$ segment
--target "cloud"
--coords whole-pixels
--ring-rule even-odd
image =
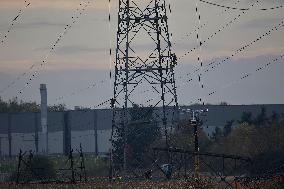
[[[63,9],[69,9],[80,8],[84,6],[89,1],[90,3],[90,5],[85,9],[104,9],[102,10],[108,9],[107,5],[107,1],[103,0],[95,0],[97,1],[92,0],[87,0],[83,1],[77,0],[39,0],[41,1],[35,0],[29,0],[30,4],[31,2],[30,8],[44,8]],[[0,3],[1,10],[2,9],[7,9],[20,8],[25,6],[24,0],[1,0]],[[83,6],[80,6],[81,3]]]
[[[76,54],[90,53],[101,52],[107,52],[107,48],[102,48],[96,47],[98,48],[82,46],[78,45],[71,45],[69,46],[65,46],[57,48],[56,47],[55,54],[61,55]],[[46,51],[50,49],[49,47],[45,47],[41,48],[36,48],[35,51]]]
[[[41,19],[37,19],[37,21],[21,22],[23,23],[17,24],[15,25],[14,28],[19,29],[30,29],[46,27],[61,27],[66,25],[66,23],[54,21],[55,22],[47,21],[43,21],[45,20],[39,21]],[[2,23],[4,24],[0,24],[0,29],[1,27],[3,31],[6,31],[8,26],[9,25]]]
[[[21,72],[26,71],[30,66],[34,62],[28,59],[21,59],[7,60],[2,59],[1,61],[0,59],[1,65],[1,71],[6,73],[10,73]]]
[[[283,4],[283,0],[262,0],[265,2],[272,4]],[[254,0],[247,0],[247,2],[254,2]]]
[[[281,22],[283,20],[280,18],[255,18],[257,19],[253,19],[241,24],[240,27],[245,28],[251,28],[256,29],[263,28],[267,26],[275,25]]]
[[[94,48],[81,46],[77,45],[79,46],[66,46],[59,48],[56,50],[56,54],[67,54],[82,53],[86,53],[103,52],[107,52],[107,49],[105,48]]]
[[[66,24],[62,22],[58,22],[42,21],[36,21],[32,22],[28,22],[20,24],[15,26],[15,28],[22,29],[40,28],[45,27],[61,27],[66,25]]]

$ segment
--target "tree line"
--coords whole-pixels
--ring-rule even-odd
[[[243,112],[241,119],[236,121],[237,124],[236,127],[232,128],[232,124],[233,120],[228,122],[223,129],[216,129],[211,138],[211,143],[206,149],[218,153],[233,154],[248,157],[252,159],[253,165],[250,171],[253,174],[268,174],[274,172],[284,171],[284,115],[274,112],[269,116],[268,116],[265,108],[262,108],[261,112],[257,116],[253,117],[251,112]]]
[[[210,137],[203,130],[201,124],[198,129],[199,139],[199,147],[201,152],[209,152],[233,155],[238,155],[251,158],[254,163],[251,173],[258,174],[275,170],[282,167],[284,170],[284,115],[274,112],[270,115],[268,115],[265,108],[262,108],[261,112],[255,116],[250,112],[244,112],[241,116],[240,120],[228,120],[223,127],[217,127]],[[123,136],[126,132],[122,128],[115,133],[117,139],[115,143],[114,151],[117,156],[115,157],[117,162],[122,162],[124,141],[125,137],[127,142],[127,154],[130,166],[145,165],[149,163],[147,159],[144,155],[153,147],[164,145],[165,140],[162,136],[163,132],[157,119],[153,108],[149,107],[143,107],[136,105],[129,109],[130,119],[127,129],[127,135]],[[169,134],[169,140],[174,147],[182,148],[188,150],[194,151],[194,136],[193,129],[188,120],[181,120],[174,130],[174,132]],[[15,98],[8,101],[3,101],[0,96],[0,113],[36,112],[40,112],[40,105],[35,102],[24,102]],[[48,106],[49,111],[63,111],[68,109],[64,104]]]
[[[4,101],[0,96],[0,113],[14,113],[33,112],[39,112],[40,110],[40,105],[35,102],[25,102],[17,98],[13,98],[7,101]],[[66,105],[64,104],[59,104],[57,105],[52,105],[48,106],[48,110],[51,111],[63,111],[67,110]]]
[[[236,155],[250,158],[253,163],[249,171],[252,174],[266,174],[280,169],[284,172],[284,115],[280,115],[274,112],[269,117],[264,107],[258,115],[253,117],[251,112],[244,112],[239,120],[228,120],[223,128],[217,127],[210,137],[203,130],[201,124],[198,129],[200,152],[207,152],[230,155]],[[134,167],[146,165],[148,162],[146,157],[148,152],[150,152],[152,147],[160,146],[164,145],[164,140],[160,126],[155,118],[153,110],[147,107],[141,107],[135,105],[130,110],[130,115],[131,119],[129,124],[126,138],[127,142],[127,153],[129,164]],[[194,151],[194,131],[188,120],[181,120],[173,132],[169,135],[169,139],[173,147],[182,148],[190,151]],[[122,163],[124,138],[125,131],[122,129],[116,135],[117,139],[114,150],[118,162]],[[216,161],[216,164],[221,163]]]

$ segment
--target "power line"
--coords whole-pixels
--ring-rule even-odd
[[[77,90],[71,93],[66,95],[67,97],[69,96],[73,96],[82,92],[83,91],[90,89],[98,85],[95,83],[87,87],[86,88]],[[188,34],[184,35],[186,36],[180,39],[181,40],[185,38],[188,37],[195,32],[196,32],[202,28],[205,27],[208,22],[207,22],[203,24],[198,26],[198,28]],[[111,34],[111,0],[109,0],[109,11],[108,15],[109,29],[109,33]],[[110,47],[109,51],[110,63],[110,74],[109,72],[110,79],[111,81],[111,73],[112,67],[111,69],[112,57],[112,43],[110,38]],[[169,9],[170,15],[172,14],[171,1],[169,0]],[[227,10],[227,9],[223,11],[219,14],[221,15],[228,11]],[[56,100],[62,100],[64,97],[65,96],[61,96]],[[144,90],[146,91],[142,91],[142,93],[148,92],[151,90]],[[105,104],[103,103],[96,106],[94,107],[100,106]],[[237,4],[241,1],[239,0],[234,4]],[[103,79],[100,83],[104,83]],[[170,36],[172,39],[172,34]],[[174,44],[176,44],[175,42]],[[110,37],[111,39],[111,36]],[[110,85],[111,87],[111,84]],[[79,92],[76,92],[77,91]]]
[[[241,16],[247,14],[247,12],[243,12],[239,14],[234,18],[225,24],[216,31],[206,38],[205,40],[201,41],[201,43],[197,46],[184,53],[185,54],[181,56],[177,59],[181,60],[182,59],[192,52],[198,49],[200,44],[200,46],[202,46],[207,42],[210,40],[225,29],[232,25],[235,22],[239,19],[240,19]],[[251,7],[255,6],[255,4],[254,2],[251,6]],[[256,1],[257,3],[259,2],[257,1]]]
[[[109,86],[111,92],[112,90],[112,62],[113,64],[112,57],[112,42],[111,33],[112,29],[111,24],[111,0],[109,0],[108,3],[108,25],[109,29],[108,27],[109,31]]]
[[[237,80],[223,86],[218,89],[214,90],[206,95],[207,96],[211,96],[215,94],[219,91],[226,88],[231,87],[231,86],[236,84],[248,78],[261,71],[262,71],[270,66],[275,63],[279,61],[280,61],[280,59],[284,58],[284,55],[282,55],[277,58],[273,59],[273,60],[266,63],[265,65],[257,67],[254,71],[254,73],[246,73],[242,74],[242,76]],[[193,101],[190,102],[193,103]]]
[[[218,89],[216,89],[209,93],[202,98],[205,98],[207,96],[211,96],[215,94],[219,91],[232,86],[250,77],[259,72],[264,70],[265,69],[266,69],[273,64],[279,61],[280,61],[280,59],[284,58],[284,55],[282,55],[277,58],[273,59],[273,60],[268,62],[262,66],[260,66],[256,68],[255,69],[254,73],[246,73],[242,74],[242,76],[237,80],[223,86]],[[195,100],[191,100],[190,103],[194,103],[195,101]],[[199,97],[198,99],[195,99],[198,101],[199,101]],[[209,127],[208,125],[207,128]],[[152,100],[151,98],[150,100]]]
[[[267,68],[274,63],[278,61],[284,57],[284,55],[282,55],[278,57],[267,63],[263,66],[258,67],[253,71],[256,73],[261,71]],[[252,73],[245,73],[240,79],[225,86],[219,89],[229,88],[227,87],[229,87],[240,82],[241,81],[247,78],[252,76],[254,74]],[[215,90],[211,92],[207,95],[210,96],[218,92],[219,91]]]
[[[245,8],[241,8],[233,7],[228,6],[215,3],[203,0],[199,0],[200,2],[215,6],[219,7],[233,10],[246,11],[252,10],[253,9],[249,7]],[[265,11],[277,9],[283,8],[283,5],[279,5],[279,6],[264,8],[258,9],[256,10]]]
[[[42,61],[32,64],[27,70],[16,77],[16,79],[11,82],[4,88],[0,91],[0,94],[6,92],[9,88],[13,86],[20,80],[24,77],[39,64],[40,67],[39,68],[38,67],[34,73],[30,74],[30,77],[23,88],[19,91],[18,90],[18,94],[21,94],[25,88],[29,85],[30,85],[31,81],[35,79],[39,74],[39,72],[38,74],[40,68],[41,67],[47,63],[47,59],[49,58],[50,54],[54,52],[57,46],[62,39],[76,22],[77,22],[79,18],[85,10],[87,6],[88,6],[90,2],[88,1],[85,5],[85,7],[81,2],[79,7],[83,7],[82,8],[78,8],[76,9],[74,15],[70,18],[72,18],[71,23],[64,26],[64,29],[62,33],[58,36],[56,41],[53,43],[49,49],[49,51],[44,57]]]
[[[62,39],[68,32],[72,27],[78,20],[79,18],[86,9],[90,3],[90,1],[89,1],[80,9],[76,9],[79,10],[79,14],[75,17],[72,17],[73,20],[71,24],[66,25],[62,34],[59,35],[56,41],[52,44],[50,49],[47,55],[44,57],[36,71],[32,74],[31,75],[22,89],[18,91],[18,94],[22,94],[24,89],[29,86],[34,79],[39,76],[39,72],[41,67],[48,63],[48,59],[51,54],[52,53],[54,52],[57,46]],[[82,6],[82,3],[80,3],[80,6]],[[35,65],[36,64],[32,65],[35,66]]]
[[[259,72],[259,71],[263,70],[269,66],[273,63],[274,63],[278,61],[284,57],[284,55],[282,55],[269,62],[264,65],[264,66],[256,68],[255,72]],[[221,89],[229,87],[249,77],[253,75],[253,73],[245,73],[247,74],[243,74],[243,76],[238,80],[224,86],[219,89]],[[206,96],[210,96],[218,92],[218,90],[213,90],[215,91],[210,92],[208,95],[204,96],[204,99]],[[194,103],[193,99],[191,102],[190,100],[190,103]],[[197,101],[200,101],[200,98],[198,98]],[[154,99],[151,99],[153,98],[149,99],[150,101]],[[186,84],[186,82],[185,82],[182,84]],[[189,80],[189,81],[193,81],[191,80],[193,79]],[[181,86],[180,84],[179,88]],[[167,91],[166,93],[168,93]]]
[[[199,47],[199,52],[197,54],[197,61],[200,66],[201,71],[203,67],[203,63],[201,55],[202,51],[202,44],[201,40],[202,42],[201,34],[198,29],[196,32],[196,40]],[[201,26],[201,15],[198,5],[198,0],[196,0],[196,16],[198,21],[199,29]],[[201,87],[202,92],[203,91],[204,85],[202,81],[202,74],[199,73],[198,76],[198,80]],[[203,100],[201,96],[198,100],[201,104]]]
[[[95,106],[93,107],[96,108],[97,108],[106,104],[110,102],[111,102],[112,99],[107,99],[109,100],[106,100],[102,102]]]
[[[109,33],[111,30],[111,0],[109,0],[109,12],[108,16],[109,26]],[[111,71],[112,55],[112,47],[111,38],[110,40],[110,47],[109,51],[110,63],[110,81],[111,79]],[[186,37],[190,36],[193,32],[197,32],[197,30],[199,30],[206,25],[206,23],[200,26],[192,32],[186,35]],[[82,91],[95,87],[95,84],[93,84],[83,90],[79,90],[77,91]],[[77,94],[81,92],[76,93],[78,92],[73,92],[68,95],[65,96],[72,96]],[[171,4],[169,4],[170,16],[172,12],[171,9]],[[58,98],[58,100],[60,99],[61,100],[65,97],[63,96],[62,96]],[[221,14],[225,13],[227,10],[223,11],[222,10]],[[240,1],[238,0],[235,4],[239,3]],[[146,90],[146,91],[141,92],[144,93],[150,90]],[[172,35],[169,36],[172,37]],[[111,87],[111,84],[110,85]]]
[[[112,75],[111,71],[112,73],[112,48],[111,31],[111,0],[108,0],[108,20],[109,38],[110,38],[109,41],[109,80],[110,90],[112,85],[111,83]],[[88,90],[95,87],[99,84],[106,82],[106,80],[102,80],[98,83],[94,83],[85,88],[77,90],[68,94],[64,96],[60,96],[60,97],[56,99],[61,100],[69,96],[73,96],[78,94],[86,90]],[[100,102],[100,103],[94,106],[94,108],[96,108],[105,105],[108,101],[109,103],[111,99],[108,99],[108,100]]]
[[[0,38],[1,45],[4,45],[5,43],[6,40],[7,42],[8,38],[8,37],[10,33],[13,29],[16,23],[22,15],[24,11],[24,9],[28,8],[29,7],[31,3],[25,0],[24,3],[25,3],[24,7],[19,10],[17,15],[14,17],[9,26],[7,31],[3,36],[1,40]]]
[[[106,81],[107,80],[102,80],[98,82],[94,82],[87,86],[87,87],[74,90],[74,91],[65,95],[59,96],[61,97],[56,98],[56,101],[60,101],[66,98],[77,95],[83,92],[93,88],[97,87],[101,84],[105,83]]]
[[[212,69],[214,69],[218,66],[228,61],[234,57],[238,54],[244,51],[249,47],[260,41],[266,37],[270,36],[272,33],[273,32],[277,31],[282,27],[284,26],[284,17],[281,22],[282,23],[280,23],[267,31],[255,39],[243,46],[237,50],[232,54],[229,56],[225,58],[220,61],[214,61],[210,63],[207,65],[205,66],[207,67],[203,73],[207,73],[208,72]],[[187,74],[187,76],[189,75],[197,72],[200,71],[200,67],[193,72]],[[192,76],[191,78],[186,81],[189,82],[193,81]]]
[[[93,88],[98,85],[95,83],[88,86],[88,87],[77,90],[64,96],[61,96],[56,99],[56,101],[62,100],[63,99],[67,97],[73,96],[82,92],[83,91]],[[110,21],[111,17],[110,13],[111,9],[111,4],[110,0],[109,1],[109,19],[108,17],[109,23],[109,28],[110,26]],[[111,58],[112,54],[111,52],[112,52],[111,48],[112,44],[111,46],[111,39],[110,42],[110,63],[112,62]],[[107,103],[103,102],[99,104],[94,107],[97,107],[101,106]],[[110,65],[110,80],[111,78],[111,63]],[[99,83],[104,83],[105,81],[103,80]],[[110,101],[109,99],[108,101]]]
[[[219,90],[226,88],[238,83],[239,82],[253,75],[253,73],[245,73],[247,74],[243,74],[243,76],[238,80],[226,85],[222,87],[221,86]],[[284,55],[279,56],[281,57],[276,58],[271,61],[267,63],[263,66],[256,68],[255,72],[258,72],[265,69],[266,68],[267,68],[272,64],[278,61],[284,57]],[[103,105],[106,104],[111,101],[111,99],[107,99],[109,100],[104,101],[98,105],[96,106],[95,107],[95,108]],[[219,91],[217,90],[215,90],[213,91],[206,96],[211,96]],[[154,99],[152,98],[148,100],[147,101],[146,103],[151,101]],[[192,100],[191,103],[193,102]],[[109,118],[104,118],[107,119]]]
[[[192,31],[179,39],[175,42],[172,44],[176,45],[180,42],[184,41],[183,40],[188,38],[189,37],[198,30],[201,30],[202,29],[210,23],[208,21],[204,21],[204,23],[200,25],[198,25],[198,27]],[[229,10],[227,9],[226,9],[222,11],[218,16],[221,16]],[[241,0],[238,0],[233,4],[237,5],[240,1]]]

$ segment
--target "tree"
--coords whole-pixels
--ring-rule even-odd
[[[7,102],[2,100],[1,96],[0,98],[0,113],[13,113],[32,112],[40,112],[40,105],[35,102],[29,101],[31,102],[25,102],[21,100],[20,101],[16,98],[13,98],[7,101]],[[56,105],[50,106],[48,108],[49,111],[63,111],[67,110],[67,109],[65,104],[60,104]]]
[[[212,133],[212,137],[211,138],[214,142],[218,142],[221,141],[222,137],[223,137],[223,133],[221,129],[219,127],[215,127],[215,131]]]
[[[7,107],[0,113],[11,113],[28,112],[38,112],[40,110],[40,106],[34,102],[23,102],[21,99],[20,101],[16,98],[12,98],[14,99],[10,99],[8,102],[4,102],[2,105],[5,107]]]
[[[251,112],[243,112],[241,118],[238,122],[238,123],[243,124],[243,123],[252,124],[253,123],[252,114]]]
[[[37,155],[33,157],[30,167],[26,167],[27,171],[34,170],[29,174],[31,174],[33,179],[36,180],[47,180],[55,178],[56,174],[55,166],[53,161],[47,157],[45,156]]]
[[[49,106],[48,109],[50,111],[66,111],[67,109],[65,104],[59,104],[57,105]]]
[[[277,112],[273,111],[271,116],[270,119],[269,123],[271,124],[276,123],[278,123],[280,119],[280,116]]]
[[[275,151],[273,152],[267,152],[256,155],[253,159],[253,163],[251,169],[251,174],[256,175],[260,175],[267,174],[267,175],[271,174],[280,173],[284,171],[284,164],[283,166],[284,158],[284,152],[282,151]]]
[[[126,138],[127,142],[127,155],[128,165],[135,167],[142,165],[146,162],[145,156],[144,155],[153,143],[160,138],[161,134],[159,126],[153,115],[153,108],[149,107],[139,107],[138,105],[134,104],[132,108],[129,109],[130,119],[129,123],[127,126]],[[116,134],[116,140],[114,144],[114,154],[115,152],[114,160],[118,163],[122,163],[123,152],[124,144],[124,128],[118,130]]]
[[[8,103],[2,100],[1,96],[0,98],[0,113],[8,112]]]
[[[254,168],[257,172],[261,172],[266,169],[267,170],[281,165],[281,162],[283,165],[284,153],[284,120],[279,118],[278,121],[275,121],[265,127],[260,127],[256,125],[252,124],[251,125],[245,124],[241,124],[237,127],[232,130],[231,134],[222,138],[218,141],[215,140],[211,147],[211,151],[217,153],[222,153],[227,154],[238,155],[246,157],[250,157],[253,161],[257,163]],[[267,119],[271,120],[275,119],[275,115],[273,115]],[[265,162],[269,162],[270,163],[264,166]],[[219,133],[219,131],[215,131],[215,133]],[[217,134],[213,135],[216,137]]]
[[[260,114],[257,115],[254,121],[254,124],[258,126],[261,126],[266,125],[269,119],[267,118],[266,109],[267,108],[262,107],[261,110]]]
[[[223,101],[221,102],[220,103],[221,106],[225,106],[230,105],[226,102]]]
[[[234,120],[229,120],[231,121],[227,121],[223,129],[223,133],[226,138],[229,134],[230,134],[232,130],[232,126],[234,122]]]
[[[195,147],[194,144],[194,130],[193,126],[189,123],[189,120],[181,120],[178,126],[178,128],[175,132],[171,137],[172,140],[175,147],[181,148],[193,151]],[[206,134],[203,130],[202,128],[202,124],[199,124],[198,129],[199,147],[201,152],[206,152],[209,148],[211,142]]]

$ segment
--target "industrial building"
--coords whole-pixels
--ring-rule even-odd
[[[84,152],[99,155],[103,155],[107,153],[111,145],[109,140],[111,135],[112,121],[112,109],[97,109],[95,110],[76,110],[60,112],[48,112],[47,116],[48,140],[48,152],[51,154],[60,154],[67,153],[70,148],[78,149],[81,143],[84,151]],[[13,155],[17,155],[20,149],[27,151],[31,150],[35,152],[44,153],[45,151],[45,144],[41,124],[41,112],[36,113],[22,113],[0,114],[0,151],[2,156]],[[251,112],[255,116],[260,113],[263,107],[267,110],[267,115],[271,115],[273,111],[279,114],[284,114],[284,105],[209,105],[201,108],[207,108],[210,110],[204,118],[203,116],[204,122],[203,128],[206,133],[211,134],[215,129],[215,127],[223,127],[228,120],[236,120],[234,124],[240,119],[243,112]],[[200,106],[189,106],[182,108],[200,109]],[[189,115],[185,114],[181,114],[179,119],[186,119]]]

